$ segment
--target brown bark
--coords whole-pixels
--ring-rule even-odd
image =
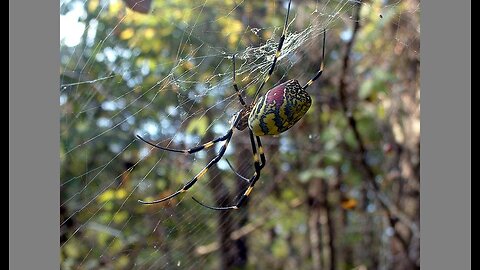
[[[233,240],[230,236],[238,227],[231,215],[238,213],[235,211],[216,211],[218,219],[218,229],[221,260],[221,269],[243,269],[246,265],[246,256],[242,255],[247,253],[247,246],[242,243],[241,239]],[[208,184],[213,196],[215,205],[230,205],[232,201],[226,185],[224,183],[223,175],[219,169],[214,165],[209,169],[206,177],[208,177]],[[216,151],[210,150],[207,155],[209,161],[216,156]],[[210,140],[214,137],[209,133],[206,138],[206,140]]]
[[[320,216],[320,203],[318,199],[318,182],[312,181],[308,188],[312,194],[311,196],[309,193],[308,206],[308,220],[309,236],[310,250],[312,262],[312,269],[317,270],[323,269],[322,250],[321,231],[319,222]]]
[[[327,269],[332,270],[336,269],[336,251],[334,243],[335,241],[335,231],[332,214],[332,210],[328,202],[328,185],[326,179],[317,178],[311,180],[308,188],[309,200],[308,198],[309,214],[308,222],[312,262],[312,269]]]
[[[410,233],[417,234],[417,229],[415,225],[406,214],[402,213],[383,194],[379,185],[375,179],[377,175],[372,167],[367,163],[367,150],[358,128],[356,120],[353,115],[351,107],[349,108],[347,97],[348,97],[347,90],[348,86],[347,77],[350,59],[350,54],[358,32],[360,28],[360,12],[362,5],[357,3],[354,19],[354,27],[352,37],[347,43],[343,60],[343,65],[339,85],[339,91],[341,107],[347,119],[349,127],[352,130],[358,146],[357,153],[359,157],[358,162],[363,174],[366,176],[366,183],[369,187],[374,192],[380,206],[385,212],[389,225],[393,230],[393,236],[397,243],[400,250],[403,254],[409,268],[414,269],[419,267],[418,263],[412,260],[408,257],[409,245],[409,237]],[[406,230],[406,233],[400,233],[399,226]],[[396,226],[399,221],[404,224]]]
[[[336,270],[336,252],[334,243],[335,237],[335,230],[332,215],[332,211],[328,201],[329,188],[326,179],[319,179],[321,186],[320,190],[321,198],[320,196],[321,211],[320,222],[324,231],[324,258],[328,258],[325,265],[325,269]]]
[[[348,212],[350,209],[340,208],[339,212],[340,210],[338,221],[338,227],[336,232],[339,237],[339,239],[343,239],[343,241],[340,241],[341,245],[339,248],[338,261],[341,262],[342,269],[350,269],[353,267],[354,263],[353,249],[351,245],[345,242],[346,231],[349,226]],[[341,168],[337,167],[337,177],[335,185],[335,189],[337,200],[340,203],[348,198],[344,186],[345,185]]]

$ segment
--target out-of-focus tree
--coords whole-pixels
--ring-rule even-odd
[[[391,3],[366,2],[352,6],[327,33],[325,70],[320,80],[309,90],[314,100],[312,108],[296,126],[279,137],[265,138],[267,165],[246,209],[229,213],[211,213],[212,220],[199,221],[192,209],[200,209],[192,200],[174,198],[172,202],[149,207],[138,205],[137,199],[162,197],[171,193],[203,167],[212,154],[198,155],[195,159],[155,150],[145,156],[146,146],[133,139],[136,133],[157,126],[150,139],[167,144],[174,135],[185,139],[172,141],[172,148],[186,148],[186,142],[218,135],[209,123],[221,125],[227,104],[234,92],[232,86],[206,91],[209,85],[222,85],[218,74],[231,74],[231,61],[227,55],[262,43],[281,30],[286,7],[275,1],[152,1],[150,11],[144,14],[127,8],[123,1],[90,0],[63,2],[61,13],[66,14],[80,5],[86,10],[82,20],[86,27],[80,43],[73,47],[61,46],[61,209],[61,269],[128,269],[173,268],[179,262],[190,263],[184,267],[207,269],[419,269],[420,101],[419,70],[419,3],[415,0],[404,0]],[[219,204],[225,200],[233,202],[245,185],[230,171],[213,168],[207,175],[210,180],[195,185],[201,199]],[[271,87],[288,77],[306,81],[318,71],[321,55],[321,38],[308,41],[294,54],[301,59],[289,69],[279,66],[267,86]],[[251,152],[247,133],[238,132],[231,146],[234,152],[228,157],[241,174],[252,173]],[[288,31],[299,32],[313,22],[310,17],[318,6],[317,1],[294,1],[296,16]],[[237,79],[241,87],[249,84],[249,74],[240,74]],[[248,87],[244,93],[250,101],[253,87]],[[205,243],[206,235],[217,235]]]

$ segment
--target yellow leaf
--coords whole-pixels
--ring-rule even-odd
[[[128,217],[128,213],[125,211],[121,211],[117,213],[114,217],[114,222],[118,224],[120,224],[125,221]]]
[[[114,195],[114,191],[110,190],[107,190],[101,194],[98,198],[99,203],[100,202],[104,202],[109,201],[113,199],[115,194]]]
[[[118,15],[118,14],[122,8],[122,2],[118,0],[111,0],[109,4],[109,13],[113,15]]]
[[[120,37],[122,40],[126,40],[132,38],[134,35],[134,30],[132,28],[129,28],[125,29],[125,30],[121,32]]]
[[[80,243],[74,238],[73,237],[71,238],[73,239],[66,243],[63,249],[67,257],[72,258],[77,258],[81,256],[81,252],[82,252]]]
[[[207,128],[209,124],[208,122],[208,118],[206,116],[203,116],[199,117],[192,119],[186,129],[187,134],[188,133],[192,133],[196,134],[200,136],[204,136],[206,134]]]
[[[116,269],[125,269],[128,265],[129,261],[129,257],[127,255],[123,255],[116,259],[115,261]]]
[[[220,17],[219,22],[219,23],[222,27],[222,35],[228,37],[228,42],[230,46],[235,46],[239,40],[239,36],[242,31],[243,26],[241,22],[241,21],[233,19],[221,18]]]
[[[109,249],[113,254],[120,252],[124,246],[122,239],[116,238],[115,239],[114,238],[110,244]]]
[[[144,31],[144,35],[146,39],[152,39],[155,35],[155,30],[153,28],[149,28]]]
[[[155,52],[159,52],[162,48],[162,42],[161,44],[160,40],[156,40],[152,43],[153,51]],[[155,62],[154,65],[153,69],[155,68],[156,64]]]
[[[109,241],[111,235],[105,232],[101,231],[96,236],[97,243],[101,249],[102,248],[105,247]]]
[[[89,13],[93,13],[97,8],[99,5],[99,0],[92,0],[90,1],[89,1],[88,5],[88,9]]]
[[[122,188],[122,189],[117,190],[115,195],[116,199],[120,200],[126,198],[127,194],[126,190]]]

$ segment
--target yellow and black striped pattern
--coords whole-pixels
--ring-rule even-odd
[[[305,115],[311,105],[311,98],[307,92],[301,87],[297,80],[290,80],[273,88],[267,92],[264,96],[260,97],[251,112],[248,121],[249,126],[255,136],[273,135],[277,135],[289,129]]]

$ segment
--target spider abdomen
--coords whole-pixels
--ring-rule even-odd
[[[301,87],[297,80],[290,80],[269,90],[264,96],[260,97],[250,113],[248,120],[248,124],[250,128],[256,136],[271,135],[277,135],[289,129],[305,115],[311,105],[311,98],[307,92]]]

